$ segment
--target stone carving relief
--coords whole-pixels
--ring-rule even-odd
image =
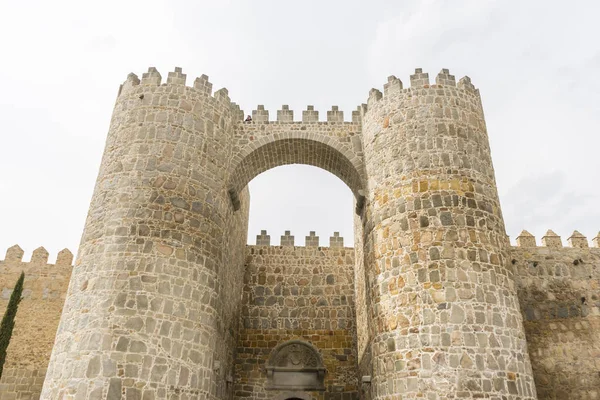
[[[325,390],[324,382],[325,370],[322,359],[316,348],[308,343],[298,340],[292,340],[279,345],[275,348],[266,368],[267,376],[267,384],[266,389],[271,390]]]

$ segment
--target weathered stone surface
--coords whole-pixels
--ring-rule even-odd
[[[4,315],[9,298],[22,271],[25,275],[23,298],[19,305],[12,337],[8,348],[7,357],[0,383],[0,399],[35,399],[39,398],[65,298],[72,269],[72,254],[67,250],[60,251],[55,264],[47,264],[48,252],[42,248],[35,251],[30,262],[22,262],[23,252],[17,245],[8,250],[5,260],[0,261],[0,315]],[[97,365],[94,365],[90,374],[97,375]]]
[[[411,89],[387,90],[385,96],[373,89],[361,118],[368,193],[359,229],[364,240],[364,279],[367,307],[360,309],[358,305],[362,301],[357,292],[357,315],[370,326],[370,332],[358,329],[359,358],[372,358],[361,366],[360,375],[372,375],[371,399],[420,398],[482,398],[535,399],[536,395],[511,266],[508,262],[509,247],[500,210],[484,118],[479,93],[466,77],[456,85],[448,70],[442,70],[435,86],[430,84],[428,75],[418,68],[410,78]],[[499,331],[501,338],[497,346],[480,349],[472,336],[479,331]],[[485,362],[485,355],[507,352],[516,356],[500,370]],[[440,345],[449,356],[450,369],[434,369],[430,361],[431,356]],[[415,371],[413,375],[391,368],[398,360],[407,360],[407,366]],[[507,372],[516,373],[516,393],[507,392]],[[498,389],[488,384],[489,391],[484,391],[482,381],[491,379],[499,381]],[[443,299],[440,289],[452,289],[453,300]],[[405,285],[399,289],[394,282],[400,276]],[[370,354],[361,347],[362,342],[370,343]],[[490,301],[499,300],[492,306],[486,304],[486,293]],[[396,340],[393,350],[389,347],[390,337]]]
[[[0,397],[24,399],[40,396],[42,376],[46,377],[41,399],[268,399],[309,398],[301,392],[267,393],[265,362],[277,345],[296,338],[313,345],[325,363],[324,391],[311,393],[312,399],[372,400],[481,398],[515,400],[536,399],[535,377],[540,399],[593,399],[599,397],[598,281],[599,249],[587,247],[587,240],[576,232],[567,241],[577,249],[564,249],[559,236],[549,230],[538,249],[533,236],[525,231],[517,240],[518,248],[510,248],[504,229],[479,92],[467,76],[458,81],[444,68],[431,85],[428,74],[419,69],[410,77],[410,89],[392,75],[382,91],[371,89],[367,102],[354,111],[350,123],[334,105],[324,122],[311,105],[302,114],[302,122],[293,121],[293,112],[285,105],[274,122],[260,105],[249,122],[224,88],[212,94],[212,85],[204,74],[189,88],[180,67],[169,73],[165,85],[157,69],[151,67],[141,80],[131,73],[119,92],[98,177],[68,294],[66,288],[67,277],[58,267],[70,268],[72,254],[62,252],[52,272],[44,248],[37,249],[30,265],[43,271],[27,278],[22,320],[24,331],[34,330],[24,320],[43,325],[35,343],[17,329],[18,348],[9,348],[8,366],[0,384]],[[271,246],[267,233],[259,234],[258,246],[246,248],[248,208],[247,183],[264,170],[292,163],[312,164],[332,172],[348,185],[355,197],[355,250],[343,248],[343,241],[335,233],[328,248],[321,248],[316,234],[309,235],[306,248],[294,247],[294,238],[287,231],[278,247]],[[24,253],[17,245],[9,250],[1,267],[15,275]],[[67,296],[46,375],[44,370],[63,296]],[[12,281],[3,288],[2,302],[8,298]],[[533,371],[524,332],[532,352]],[[369,383],[359,384],[362,376],[371,378]],[[38,318],[43,308],[49,318]]]
[[[511,254],[515,267],[515,277],[521,309],[524,315],[524,322],[536,386],[539,399],[589,399],[600,398],[600,288],[600,249],[588,247],[580,242],[575,242],[571,248],[553,247],[513,247]],[[582,234],[571,236],[580,239]]]
[[[262,399],[285,393],[281,390],[265,391],[269,381],[265,369],[277,346],[292,340],[300,340],[311,344],[321,356],[327,371],[324,378],[324,391],[310,392],[314,399],[329,399],[335,397],[357,399],[359,395],[356,350],[356,319],[354,311],[354,251],[350,248],[332,247],[328,248],[279,246],[275,247],[248,246],[242,303],[242,311],[235,372],[235,398]],[[315,383],[310,377],[309,382]]]

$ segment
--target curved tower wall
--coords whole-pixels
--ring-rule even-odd
[[[356,270],[358,379],[369,374],[373,379],[362,386],[366,398],[388,399],[424,397],[428,399],[477,398],[535,399],[535,391],[504,229],[479,93],[466,77],[457,84],[445,69],[430,87],[428,76],[417,69],[408,90],[393,76],[385,86],[385,95],[372,89],[367,105],[352,115],[352,123],[345,123],[337,107],[327,114],[327,122],[320,122],[312,106],[303,114],[302,123],[295,123],[286,106],[273,124],[264,110],[257,109],[253,123],[242,124],[243,114],[223,89],[211,95],[212,88],[205,75],[186,88],[184,74],[177,68],[161,86],[161,75],[152,67],[141,81],[131,73],[118,95],[104,154],[41,398],[46,399],[140,399],[193,398],[220,399],[232,397],[234,351],[238,320],[248,217],[248,192],[236,185],[236,166],[248,164],[257,175],[266,168],[293,162],[312,163],[354,177],[356,201]],[[283,148],[312,140],[332,151],[314,154],[310,146]]]
[[[404,90],[400,80],[390,76],[383,95],[375,89],[371,91],[363,122],[363,139],[368,181],[368,197],[363,220],[364,227],[367,295],[371,301],[369,309],[373,380],[370,391],[373,399],[396,399],[398,394],[429,399],[478,398],[535,399],[535,391],[512,269],[507,254],[509,249],[497,192],[481,101],[478,92],[467,77],[455,84],[454,77],[444,70],[437,76],[436,85],[429,85],[428,75],[418,70],[411,77],[411,88]]]
[[[185,76],[179,69],[169,74],[166,85],[161,85],[161,75],[152,67],[140,81],[132,73],[121,88],[115,107],[100,170],[81,242],[42,395],[42,399],[118,399],[160,399],[177,397],[214,399],[227,397],[226,375],[231,373],[234,326],[237,322],[234,308],[239,302],[243,272],[243,253],[247,233],[248,199],[247,190],[240,195],[242,206],[234,217],[225,182],[233,134],[232,120],[235,110],[223,88],[211,96],[211,85],[205,76],[197,79],[193,88],[185,86]]]

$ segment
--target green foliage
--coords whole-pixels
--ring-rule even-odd
[[[7,350],[15,323],[14,321],[21,298],[25,274],[22,272],[15,286],[10,298],[7,308],[0,325],[0,377],[1,379],[4,363],[5,363]]]

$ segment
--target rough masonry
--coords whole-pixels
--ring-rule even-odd
[[[65,248],[58,255],[54,265],[48,263],[48,253],[42,246],[34,251],[29,262],[23,262],[24,252],[17,244],[7,250],[4,260],[0,262],[0,312],[4,315],[11,294],[22,271],[25,272],[24,288],[19,306],[14,330],[7,352],[7,357],[0,383],[0,399],[12,400],[39,399],[64,302],[72,270],[73,254]]]
[[[186,75],[177,67],[162,84],[161,74],[152,67],[140,79],[131,73],[119,90],[100,170],[41,393],[41,399],[323,399],[429,399],[484,398],[498,400],[549,398],[597,399],[598,299],[597,250],[584,247],[578,235],[570,237],[575,250],[561,248],[555,234],[547,234],[540,249],[523,234],[516,250],[510,246],[502,219],[480,94],[467,76],[458,81],[444,68],[433,81],[420,69],[415,70],[406,88],[401,80],[391,75],[382,92],[374,88],[348,121],[335,105],[322,120],[312,106],[303,111],[300,120],[284,105],[273,121],[263,106],[256,107],[249,122],[224,88],[215,92],[204,74],[186,87]],[[328,170],[347,184],[355,196],[355,250],[345,249],[334,235],[328,249],[319,248],[317,234],[310,234],[305,249],[293,247],[293,237],[285,233],[279,248],[272,248],[267,232],[260,234],[256,247],[246,248],[249,196],[246,184],[265,169],[300,162]],[[586,368],[588,375],[576,373],[578,363]]]
[[[256,237],[256,246],[246,246],[242,297],[233,368],[224,375],[226,398],[249,399],[285,399],[291,393],[301,399],[346,399],[369,398],[369,382],[363,382],[359,369],[368,374],[369,353],[357,340],[361,326],[356,300],[365,281],[353,269],[356,262],[355,249],[344,247],[342,238],[336,233],[329,238],[328,246],[323,247],[313,231],[307,236],[305,247],[294,246],[294,237],[288,230],[280,238],[280,246],[272,245],[270,235],[263,231]],[[600,258],[600,235],[594,239],[592,249],[585,237],[576,231],[568,239],[569,247],[563,247],[560,237],[550,230],[543,238],[539,248],[533,235],[524,230],[510,252],[534,375],[539,400],[596,399],[600,394]],[[9,349],[5,372],[0,382],[0,399],[38,399],[40,394],[71,270],[72,255],[67,249],[60,253],[55,265],[46,264],[48,253],[42,248],[37,249],[29,262],[22,262],[23,250],[14,245],[0,263],[2,290],[0,310],[4,310],[20,271],[26,271],[24,299],[19,310],[14,338]],[[322,355],[326,369],[323,391],[267,390],[269,361],[276,347],[298,340],[314,345]],[[484,348],[487,341],[498,341],[494,333],[481,332],[466,336],[468,342]],[[496,360],[498,369],[505,370],[506,359],[500,355]],[[362,348],[363,357],[356,359]]]

